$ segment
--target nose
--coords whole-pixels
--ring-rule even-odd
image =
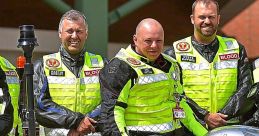
[[[150,47],[156,47],[158,45],[156,41],[154,41],[152,42]]]
[[[210,24],[210,19],[209,18],[205,18],[204,23],[206,24]]]
[[[74,31],[71,36],[72,38],[76,38],[77,37],[77,33],[78,32]]]

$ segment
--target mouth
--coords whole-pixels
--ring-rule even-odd
[[[74,45],[78,45],[79,43],[79,41],[69,41],[69,44],[73,46]]]

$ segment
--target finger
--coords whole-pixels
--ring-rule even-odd
[[[218,114],[221,118],[225,119],[229,116],[221,113],[218,113]]]
[[[88,118],[91,123],[97,123],[97,121],[93,120],[95,119],[89,118]]]

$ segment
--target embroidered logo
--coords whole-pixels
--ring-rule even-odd
[[[48,59],[46,61],[46,65],[49,67],[58,68],[56,67],[60,66],[60,63],[57,59],[53,58]]]
[[[190,47],[189,43],[185,42],[181,42],[176,45],[176,49],[180,51],[186,51],[190,49]]]
[[[131,64],[136,65],[140,65],[142,63],[140,61],[134,58],[127,58],[126,60]]]

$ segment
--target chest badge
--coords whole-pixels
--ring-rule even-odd
[[[56,68],[60,66],[60,63],[57,59],[53,58],[49,58],[51,59],[47,59],[46,62],[45,62],[48,67],[52,68]]]
[[[140,65],[142,63],[140,61],[134,58],[127,58],[126,60],[131,64],[136,65]]]
[[[186,42],[181,42],[176,45],[176,49],[180,51],[186,51],[190,49],[190,44]]]
[[[232,60],[239,59],[239,54],[237,53],[229,53],[231,54],[227,54],[219,55],[220,60]]]
[[[98,76],[100,71],[99,68],[98,70],[94,70],[84,71],[85,76],[87,77],[92,76]]]

